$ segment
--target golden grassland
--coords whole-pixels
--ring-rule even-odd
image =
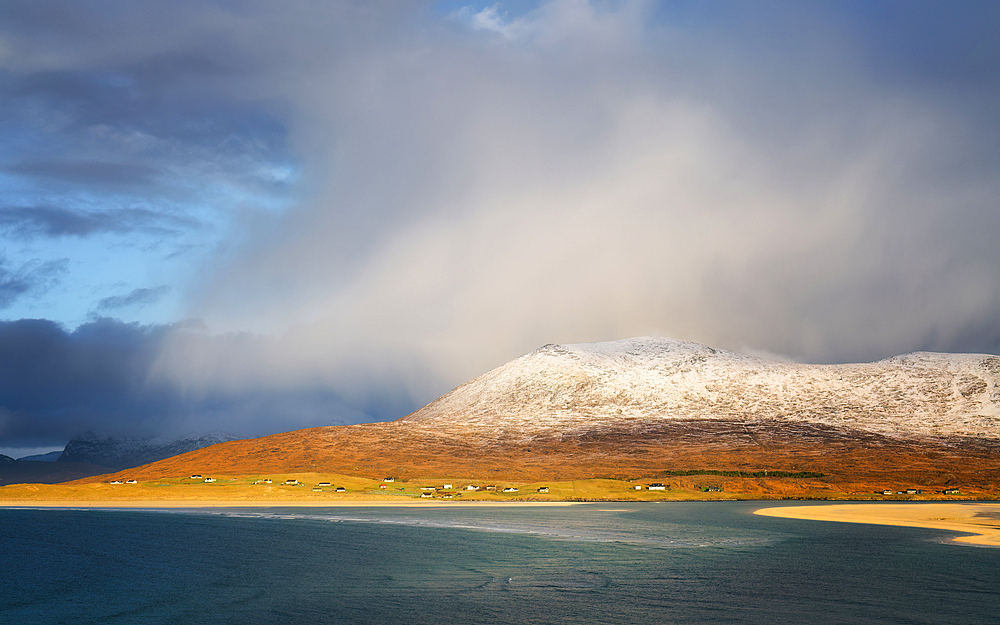
[[[513,482],[509,481],[484,482],[479,480],[433,477],[425,479],[387,482],[351,475],[332,473],[297,472],[247,475],[211,475],[216,481],[207,484],[203,478],[178,477],[139,480],[134,484],[110,484],[107,475],[103,481],[87,480],[57,484],[19,484],[0,487],[0,506],[81,505],[100,503],[104,505],[203,505],[207,502],[220,505],[243,506],[315,505],[448,504],[468,502],[677,501],[787,499],[788,483],[795,483],[795,499],[849,500],[889,498],[875,493],[852,493],[818,480],[790,478],[733,478],[705,475],[637,480],[598,478],[558,481]],[[928,493],[923,495],[894,495],[897,500],[942,499],[940,494]],[[966,492],[947,499],[990,498],[987,493]],[[666,484],[667,490],[651,491],[646,487],[655,482]],[[113,478],[124,483],[128,478],[126,472]],[[506,487],[516,487],[518,492],[501,492]],[[469,484],[478,486],[480,490],[465,490]],[[298,481],[297,485],[284,485],[290,479]],[[544,486],[549,492],[537,492]]]
[[[409,503],[428,504],[471,502],[555,502],[616,500],[639,501],[713,499],[735,499],[731,493],[705,493],[692,489],[672,489],[668,491],[635,490],[633,484],[622,480],[600,479],[529,483],[496,482],[494,490],[486,490],[487,483],[474,482],[481,490],[465,490],[470,481],[445,480],[397,481],[387,483],[349,475],[317,473],[295,473],[241,476],[212,476],[217,480],[211,483],[187,478],[171,478],[120,484],[106,483],[20,484],[0,487],[0,505],[30,505],[47,501],[68,502],[174,503],[211,501],[234,505],[337,505],[350,502],[377,504]],[[501,492],[506,487],[518,488],[514,493]],[[298,485],[284,485],[287,479],[295,479]],[[536,492],[543,487],[550,489],[547,493]],[[451,489],[443,489],[444,484],[453,484]],[[345,488],[344,492],[336,492],[337,487]],[[261,483],[266,477],[272,484]],[[331,486],[318,486],[328,481]]]
[[[954,538],[955,542],[986,546],[1000,547],[1000,503],[918,503],[836,504],[817,506],[801,506],[759,509],[754,514],[775,517],[825,521],[874,524],[939,529],[973,534]]]

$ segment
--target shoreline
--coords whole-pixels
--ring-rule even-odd
[[[1000,503],[927,502],[923,503],[844,503],[801,506],[763,507],[752,511],[755,515],[789,519],[937,529],[966,535],[950,538],[949,542],[978,546],[1000,547]],[[403,501],[349,500],[334,502],[308,501],[224,500],[75,500],[71,499],[35,500],[0,500],[0,509],[129,510],[200,509],[331,508],[460,508],[565,507],[589,503],[622,503],[613,501]],[[631,501],[627,503],[666,503]]]
[[[754,515],[803,520],[869,524],[946,530],[970,535],[951,538],[949,542],[980,546],[1000,547],[1000,504],[996,503],[857,503],[761,508],[754,511]]]
[[[84,508],[107,509],[170,509],[193,508],[325,508],[348,507],[555,507],[569,506],[593,502],[549,501],[429,501],[385,501],[347,500],[334,503],[311,501],[284,501],[168,500],[143,500],[131,501],[109,500],[23,500],[19,501],[0,501],[0,508],[36,509],[43,508],[76,509]]]

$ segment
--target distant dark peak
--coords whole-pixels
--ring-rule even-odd
[[[4,465],[11,464],[15,463],[17,461],[15,459],[5,455],[1,454],[0,455],[0,465]]]
[[[206,434],[191,435],[174,439],[101,436],[91,433],[76,437],[69,442],[59,458],[58,462],[81,462],[99,465],[115,470],[130,468],[153,462],[220,443],[239,439],[239,437],[220,432],[214,432]]]
[[[38,454],[21,457],[16,460],[20,462],[29,461],[52,462],[58,461],[63,451],[59,450],[42,454]]]

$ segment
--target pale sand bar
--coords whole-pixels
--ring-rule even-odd
[[[798,519],[900,526],[936,529],[975,534],[953,538],[955,542],[987,546],[1000,546],[1000,503],[932,503],[924,504],[902,503],[865,503],[764,508],[754,511],[758,515]]]

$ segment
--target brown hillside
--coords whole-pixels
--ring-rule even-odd
[[[672,421],[639,430],[606,429],[575,436],[549,436],[532,439],[473,441],[458,433],[434,431],[402,421],[387,423],[307,429],[255,439],[227,442],[108,476],[85,479],[81,483],[133,478],[141,481],[194,474],[241,475],[308,473],[336,473],[378,479],[389,475],[405,480],[444,478],[505,481],[571,480],[598,477],[655,478],[667,470],[681,471],[695,469],[735,470],[810,471],[826,474],[819,480],[772,479],[742,480],[729,486],[729,491],[794,496],[818,487],[846,495],[868,494],[875,490],[915,487],[931,490],[956,487],[985,496],[1000,496],[1000,442],[956,439],[934,441],[901,439],[803,424],[793,427],[734,421]]]

